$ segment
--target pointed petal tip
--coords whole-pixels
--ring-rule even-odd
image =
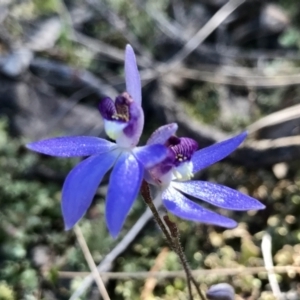
[[[230,221],[229,220],[227,226],[222,226],[229,229],[233,229],[233,228],[237,227],[238,223],[235,221],[231,219],[229,219]]]
[[[72,226],[65,225],[64,230],[67,231],[71,230],[72,228]]]
[[[36,142],[32,142],[27,144],[24,146],[28,149],[34,151],[38,151],[34,149],[37,148],[35,146]]]
[[[137,64],[136,60],[136,56],[134,51],[130,44],[126,45],[125,54],[125,76],[126,90],[131,96],[136,103],[141,106],[142,97],[141,96],[141,82]]]
[[[187,198],[182,194],[174,189],[169,187],[162,195],[163,203],[167,210],[173,214],[181,218],[192,221],[208,224],[215,226],[218,226],[226,228],[233,228],[237,226],[237,222],[227,217],[214,212],[207,209],[192,201]]]
[[[242,132],[239,136],[242,138],[240,139],[244,139],[243,140],[247,138],[248,134],[248,131],[246,131]]]
[[[171,123],[170,125],[176,132],[178,128],[178,124],[176,123]]]
[[[25,145],[25,147],[29,150],[39,153],[44,154],[46,153],[43,153],[43,150],[41,146],[41,142],[40,144],[41,141],[34,141],[36,142],[31,142]]]
[[[208,225],[222,227],[222,228],[231,229],[236,228],[238,225],[238,223],[234,220],[228,217],[222,216],[224,215],[219,214],[220,218],[221,217],[219,221],[217,222],[211,221],[213,222],[207,222]]]
[[[27,144],[25,147],[33,151],[47,155],[58,157],[72,157],[89,156],[108,152],[114,148],[115,144],[106,140],[97,137],[89,136],[65,136],[61,137],[58,137],[41,140],[33,142]]]
[[[64,216],[64,230],[66,231],[70,231],[76,224],[75,222],[75,224],[68,222],[67,223],[67,219],[66,221]]]
[[[151,135],[147,142],[147,145],[156,144],[165,144],[168,139],[173,135],[175,135],[176,131],[177,131],[178,127],[177,123],[169,123],[171,124],[164,125],[155,130]]]
[[[196,181],[176,182],[172,182],[174,188],[186,194],[194,197],[198,199],[209,203],[215,206],[220,207],[224,209],[238,211],[258,210],[266,208],[263,204],[256,199],[231,188],[218,184],[206,181],[202,181],[194,180]]]
[[[136,60],[136,56],[133,48],[130,44],[127,44],[125,50],[125,60],[127,59],[131,60],[129,59],[134,59],[134,63],[136,63],[135,60]]]
[[[130,51],[134,52],[133,48],[130,44],[126,44],[126,51]]]
[[[109,228],[108,229],[109,233],[114,240],[117,239],[118,236],[120,232],[119,231],[115,231]]]
[[[196,173],[201,170],[225,158],[239,147],[242,142],[246,139],[249,132],[245,131],[233,137],[223,141],[219,142],[207,147],[201,149],[195,152],[192,158],[192,161],[194,166],[193,173]]]
[[[260,202],[258,201],[257,205],[254,209],[253,207],[253,210],[262,210],[266,208],[266,206]]]
[[[113,223],[111,222],[110,221],[107,214],[106,213],[106,218],[105,222],[109,233],[112,238],[115,239],[119,236],[121,230],[123,225],[123,222],[122,224],[120,228],[120,226],[116,227],[116,222]]]

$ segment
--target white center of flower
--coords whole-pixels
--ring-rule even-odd
[[[116,122],[114,121],[104,120],[104,128],[106,133],[111,139],[116,141],[123,133],[123,129],[127,126],[127,123]]]
[[[193,163],[190,161],[185,161],[187,162],[180,163],[178,167],[174,167],[173,170],[174,179],[176,179],[180,181],[184,181],[189,180],[193,177]]]
[[[189,161],[190,162],[185,162],[180,164],[178,167],[174,167],[168,172],[164,174],[159,177],[159,181],[155,181],[155,184],[158,184],[162,189],[166,189],[170,185],[173,180],[184,181],[190,180],[193,176],[193,163]]]
[[[173,178],[173,173],[171,169],[170,171],[166,173],[159,178],[159,185],[166,188],[169,186]]]

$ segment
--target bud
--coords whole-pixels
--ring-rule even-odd
[[[210,287],[207,292],[206,295],[209,300],[234,300],[235,298],[235,294],[234,290],[232,286],[226,283],[220,283]]]

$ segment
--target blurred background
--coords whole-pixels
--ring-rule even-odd
[[[27,142],[44,138],[63,135],[89,135],[104,136],[102,121],[96,106],[104,94],[113,97],[124,90],[123,62],[125,44],[130,43],[136,52],[143,85],[143,104],[146,119],[143,143],[155,128],[169,122],[177,122],[180,126],[179,135],[195,138],[202,148],[245,129],[249,130],[249,138],[233,155],[199,174],[197,178],[214,181],[239,190],[258,199],[266,205],[266,209],[258,212],[232,212],[215,210],[238,221],[238,227],[232,230],[177,220],[185,253],[192,269],[206,269],[206,273],[199,273],[196,277],[203,289],[215,283],[227,282],[233,285],[237,294],[244,299],[274,299],[264,267],[261,248],[262,235],[267,231],[272,237],[272,254],[280,287],[285,299],[300,299],[299,271],[300,267],[300,127],[300,0],[257,1],[231,0],[142,0],[0,0],[0,300],[69,299],[77,289],[81,289],[80,299],[100,299],[96,285],[82,289],[83,279],[89,270],[72,230],[65,233],[60,209],[61,187],[68,172],[80,160],[51,158],[26,151],[24,146]],[[119,239],[113,240],[108,234],[104,220],[104,201],[107,180],[104,180],[91,207],[80,225],[94,259],[98,265],[118,244],[124,247],[101,270],[119,273],[104,277],[111,299],[187,299],[186,279],[174,272],[182,269],[178,258],[167,247],[166,242],[154,222],[143,214],[146,208],[142,200],[136,201]],[[145,224],[132,236],[133,242],[127,245],[122,239],[139,219]],[[157,280],[149,279],[145,271],[164,271],[164,275]]]

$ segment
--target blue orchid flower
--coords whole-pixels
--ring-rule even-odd
[[[138,194],[144,174],[144,168],[149,168],[160,162],[166,157],[167,151],[166,147],[161,144],[153,144],[142,147],[136,147],[142,133],[144,122],[144,115],[141,105],[141,83],[134,52],[131,46],[127,44],[125,52],[125,78],[127,91],[117,97],[115,101],[107,97],[100,102],[99,109],[104,121],[104,127],[107,134],[115,143],[96,137],[86,136],[58,137],[34,142],[26,145],[31,150],[48,155],[62,157],[71,157],[90,156],[75,167],[67,176],[62,189],[62,211],[66,230],[72,228],[83,216],[91,204],[97,189],[105,174],[112,168],[106,199],[106,223],[110,233],[114,238],[118,235],[133,203]]]
[[[194,174],[203,169],[219,161],[227,156],[239,146],[247,136],[246,132],[240,134],[234,137],[197,151],[198,147],[197,142],[192,139],[184,137],[180,138],[174,136],[177,129],[177,124],[170,124],[161,127],[153,133],[147,143],[149,145],[160,143],[168,147],[169,151],[167,157],[162,162],[146,171],[145,178],[149,183],[158,187],[158,194],[167,210],[175,215],[184,219],[231,228],[237,225],[235,221],[204,208],[185,196],[188,195],[204,201],[221,208],[240,211],[265,209],[265,206],[255,199],[225,186],[209,182],[196,180],[191,180]]]

